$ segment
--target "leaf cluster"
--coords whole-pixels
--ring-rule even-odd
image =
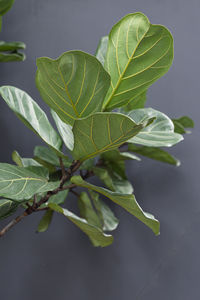
[[[27,93],[17,88],[9,86],[0,87],[0,94],[6,103],[23,123],[43,140],[47,146],[35,146],[33,158],[24,158],[16,151],[12,153],[12,158],[16,165],[0,163],[0,219],[4,218],[16,211],[19,206],[23,206],[25,210],[23,217],[37,211],[46,210],[38,226],[38,232],[46,231],[55,212],[63,215],[81,229],[89,238],[94,246],[109,246],[113,241],[113,236],[109,233],[117,228],[119,221],[105,201],[105,198],[118,205],[137,218],[147,226],[158,236],[160,230],[158,220],[151,214],[142,210],[134,195],[132,183],[127,179],[125,164],[127,160],[140,161],[143,156],[156,160],[178,166],[180,162],[163,148],[172,146],[183,140],[182,134],[187,133],[186,129],[194,126],[193,121],[187,116],[172,120],[163,113],[153,109],[145,107],[147,91],[149,87],[169,70],[173,59],[173,39],[171,34],[164,26],[151,24],[146,16],[141,13],[133,13],[126,16],[113,26],[108,36],[101,38],[95,56],[79,51],[68,51],[55,60],[45,57],[37,59],[36,85],[42,98],[50,108],[57,130],[51,125],[46,114]],[[70,192],[77,196],[80,215],[76,215],[67,208],[67,203],[70,199]],[[96,176],[101,182],[103,186],[97,186],[87,181],[91,176]],[[0,237],[13,226],[13,222],[0,232]]]

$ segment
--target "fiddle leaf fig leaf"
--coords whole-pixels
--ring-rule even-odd
[[[68,189],[63,191],[62,191],[50,197],[48,201],[48,205],[50,203],[58,204],[59,205],[64,203],[67,197],[69,191]]]
[[[116,229],[119,223],[119,221],[115,216],[111,209],[99,198],[99,194],[98,194],[91,190],[89,190],[89,193],[92,199],[94,205],[102,221],[103,230],[108,231],[112,231]]]
[[[178,143],[183,140],[183,136],[177,133],[174,133],[174,126],[172,121],[164,114],[151,108],[143,108],[145,109],[140,109],[134,110],[130,112],[127,114],[133,121],[137,123],[140,122],[145,118],[151,118],[156,117],[156,118],[153,123],[148,126],[142,130],[134,137],[129,140],[129,143],[133,143],[151,147],[170,147]]]
[[[50,209],[48,209],[43,216],[38,225],[37,232],[45,232],[48,228],[51,223],[54,211]]]
[[[131,111],[131,110],[144,108],[146,102],[147,96],[147,91],[145,91],[142,93],[133,100],[129,102],[126,106],[123,106],[124,111]]]
[[[102,109],[103,101],[110,85],[110,77],[101,64],[95,57],[80,51],[70,51],[65,53],[55,60],[48,58],[41,58],[37,59],[37,66],[36,85],[44,101],[56,112],[63,122],[73,125],[75,119],[85,117],[94,112],[101,111]]]
[[[13,5],[15,0],[0,0],[0,14],[1,16],[8,12]]]
[[[20,61],[23,61],[26,57],[24,56],[26,55],[17,51],[26,48],[26,45],[24,43],[20,42],[9,42],[9,43],[2,41],[0,41],[0,62]]]
[[[128,117],[124,115],[117,113],[96,113],[84,119],[79,119],[74,122],[73,130],[74,138],[74,144],[73,157],[77,160],[83,161],[92,157],[94,157],[102,153],[116,148],[137,134],[141,130],[145,127],[147,123],[145,122],[138,124],[134,122]]]
[[[9,86],[4,86],[0,88],[0,93],[2,97],[10,108],[24,124],[42,138],[44,142],[45,142],[56,151],[59,155],[63,155],[60,150],[62,145],[62,141],[56,132],[51,125],[45,113],[41,109],[38,105],[28,94],[21,90],[17,88]]]
[[[51,109],[51,113],[54,120],[56,124],[58,130],[66,147],[70,150],[72,151],[74,146],[74,138],[72,130],[72,126],[68,124],[67,124],[61,120],[57,114],[52,110]]]
[[[23,49],[27,48],[26,47],[26,45],[22,42],[8,42],[0,41],[0,52],[5,51],[15,51]]]
[[[143,156],[156,160],[170,164],[178,166],[180,166],[180,161],[173,156],[167,152],[159,148],[155,147],[151,147],[143,146],[139,147],[134,145],[135,144],[129,144],[128,146],[128,150]]]
[[[173,39],[169,31],[164,26],[151,24],[146,16],[141,13],[133,13],[135,14],[130,14],[121,19],[118,23],[114,25],[109,35],[108,48],[105,63],[105,68],[111,76],[111,86],[107,94],[104,104],[104,109],[112,110],[113,109],[124,105],[135,99],[142,93],[147,90],[148,87],[168,71],[172,63],[173,57]]]
[[[59,186],[60,182],[50,182],[44,177],[38,176],[34,173],[24,168],[12,165],[5,163],[0,163],[0,197],[9,198],[20,202],[31,198],[35,194],[53,190]]]
[[[26,57],[25,54],[17,52],[15,53],[8,53],[0,52],[0,62],[7,62],[20,61],[24,61]]]
[[[17,210],[18,204],[18,203],[12,201],[7,199],[0,199],[0,220],[4,219],[11,215]]]
[[[45,166],[45,162],[46,163],[54,167],[54,166],[56,167],[60,166],[60,162],[58,157],[52,149],[44,146],[36,146],[34,149],[34,154],[35,160],[36,160],[41,164]],[[65,166],[68,167],[72,164],[71,163],[67,158],[64,158],[62,159]]]
[[[90,190],[92,190],[103,195],[122,207],[141,221],[150,228],[151,228],[153,232],[157,235],[159,234],[159,224],[158,220],[155,219],[154,216],[146,212],[144,212],[137,202],[134,195],[117,193],[108,190],[104,188],[98,187],[92,184],[88,183],[81,178],[81,176],[73,176],[70,181],[78,186],[86,188]]]
[[[113,237],[110,235],[103,233],[103,231],[99,228],[89,223],[84,219],[79,217],[67,209],[61,207],[56,204],[50,203],[49,206],[51,209],[57,212],[62,214],[66,217],[82,230],[92,241],[95,246],[99,246],[104,247],[109,245],[112,244],[113,240]]]
[[[172,119],[172,120],[174,124],[174,131],[177,133],[181,134],[190,133],[190,131],[184,129],[189,128],[194,128],[194,121],[190,118],[188,116],[184,116],[178,119]]]
[[[104,64],[106,56],[108,44],[108,36],[104,36],[100,39],[95,55],[99,61],[100,61],[103,66],[104,66]]]

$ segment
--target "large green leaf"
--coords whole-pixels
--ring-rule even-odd
[[[85,117],[94,112],[101,111],[103,102],[104,99],[110,84],[110,77],[101,64],[95,57],[80,51],[69,51],[60,56],[58,59],[54,60],[47,58],[41,58],[37,59],[37,66],[38,68],[36,78],[36,85],[43,99],[58,115],[64,122],[73,125],[75,119]]]
[[[59,186],[59,182],[50,182],[44,177],[38,176],[34,173],[24,168],[12,165],[5,163],[0,163],[0,197],[9,198],[18,201],[22,201],[31,198],[35,194],[44,192],[52,190]]]
[[[57,114],[52,110],[51,109],[51,113],[54,120],[56,124],[58,130],[61,136],[64,143],[68,149],[72,151],[74,146],[74,138],[72,130],[72,126],[68,124],[67,124],[61,120]]]
[[[143,146],[139,147],[134,145],[135,144],[129,144],[128,146],[128,150],[131,151],[132,151],[138,154],[152,159],[167,163],[178,166],[180,165],[180,161],[167,152],[159,148],[155,147],[151,147]]]
[[[106,56],[108,44],[108,36],[103,36],[100,40],[97,48],[96,51],[95,55],[99,61],[100,61],[103,66],[104,66],[104,64]]]
[[[160,25],[151,25],[147,17],[141,13],[133,13],[135,14],[130,14],[121,19],[116,25],[114,25],[109,35],[108,47],[105,64],[105,67],[111,77],[111,86],[107,94],[104,104],[104,109],[111,109],[122,106],[136,98],[142,93],[154,82],[167,72],[172,64],[173,56],[173,39],[169,31],[164,27]]]
[[[146,122],[138,124],[134,122],[128,117],[124,115],[117,113],[96,113],[84,119],[77,119],[74,123],[73,129],[74,137],[74,142],[73,157],[78,160],[82,161],[95,156],[103,152],[115,149],[135,135],[143,128],[146,126]]]
[[[44,142],[45,142],[54,149],[55,149],[58,154],[62,155],[60,149],[62,142],[60,138],[49,122],[46,115],[32,98],[28,94],[21,90],[14,87],[8,86],[4,86],[0,88],[0,94],[7,104],[15,113],[18,117],[27,127],[33,131],[42,138]]]
[[[174,132],[174,126],[172,121],[164,114],[151,108],[146,108],[144,109],[140,109],[134,110],[130,112],[127,114],[133,121],[137,123],[140,122],[145,118],[151,118],[156,117],[156,118],[152,124],[142,130],[134,137],[129,140],[130,143],[140,144],[145,146],[156,147],[160,147],[164,146],[169,147],[174,145],[181,141],[183,139],[182,135],[175,133]]]
[[[8,12],[14,3],[15,0],[0,0],[0,15],[3,15]]]
[[[7,199],[0,199],[0,220],[6,218],[11,215],[15,212],[18,206],[18,204],[17,203]]]
[[[148,213],[144,212],[137,202],[134,196],[134,195],[127,194],[129,195],[124,194],[116,193],[110,191],[104,188],[98,187],[92,184],[88,183],[81,178],[81,176],[73,176],[70,181],[78,186],[86,188],[90,190],[92,190],[101,194],[112,200],[112,201],[121,206],[130,213],[136,217],[145,224],[152,229],[155,234],[158,235],[159,233],[159,224],[158,220],[155,219],[154,216]]]
[[[184,116],[182,117],[181,117],[177,119],[172,119],[172,120],[174,124],[174,131],[181,134],[190,133],[190,131],[184,129],[189,128],[194,128],[194,121],[190,118],[188,116]]]
[[[104,247],[109,245],[112,244],[113,240],[113,237],[110,235],[105,234],[101,229],[93,225],[88,223],[85,219],[79,217],[67,209],[62,208],[59,206],[55,204],[52,203],[48,205],[51,209],[57,212],[62,214],[70,220],[77,226],[94,242],[95,242],[95,246],[99,246]]]

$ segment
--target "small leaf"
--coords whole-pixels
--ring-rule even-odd
[[[145,146],[139,147],[132,144],[129,144],[128,146],[128,150],[149,158],[163,162],[178,166],[180,166],[180,161],[167,152],[159,148],[155,147],[147,147]]]
[[[178,119],[172,119],[172,120],[174,124],[174,131],[181,134],[190,133],[190,131],[186,131],[185,128],[194,128],[194,121],[190,118],[186,116],[184,116]]]
[[[63,122],[73,125],[75,119],[85,117],[94,112],[101,111],[102,109],[103,101],[110,85],[110,77],[101,64],[95,57],[80,51],[70,51],[61,55],[58,59],[54,60],[45,57],[37,59],[37,66],[38,68],[36,78],[36,85],[44,101],[56,112]]]
[[[129,118],[124,115],[117,113],[96,113],[86,118],[77,120],[76,120],[73,127],[74,139],[74,144],[73,157],[77,160],[83,161],[90,158],[94,157],[102,153],[116,148],[137,134],[140,130],[146,126],[146,123],[137,124]]]
[[[53,190],[59,186],[59,182],[48,182],[46,178],[39,176],[32,172],[24,168],[7,164],[5,163],[0,163],[0,196],[3,197],[12,199],[20,202],[21,201],[32,198],[34,194],[40,193]]]
[[[126,180],[127,179],[125,171],[125,158],[121,154],[118,149],[110,151],[101,154],[101,159],[102,159],[104,164],[108,170],[113,172],[116,175],[121,177],[121,178]]]
[[[99,246],[104,247],[109,245],[112,244],[113,240],[113,237],[110,235],[105,234],[102,230],[95,226],[91,224],[90,224],[84,219],[77,216],[73,213],[71,212],[67,209],[62,208],[59,206],[55,204],[50,203],[49,205],[51,209],[57,212],[62,214],[70,220],[77,226],[94,242],[95,242],[95,246]]]
[[[111,76],[111,86],[107,94],[104,104],[104,109],[112,110],[113,109],[127,104],[133,101],[151,85],[168,71],[172,63],[173,57],[173,39],[169,31],[164,26],[151,24],[146,16],[141,13],[136,13],[132,14],[129,14],[123,18],[116,24],[112,27],[109,37],[108,48],[105,63],[105,68]]]
[[[15,113],[18,117],[27,127],[33,131],[38,135],[51,147],[60,155],[62,155],[60,149],[62,142],[60,138],[49,122],[46,115],[40,108],[35,101],[33,101],[29,95],[23,91],[14,87],[8,86],[4,86],[0,88],[0,93],[2,97],[8,105]]]
[[[51,223],[54,211],[50,209],[48,209],[43,216],[38,225],[37,232],[45,232],[48,228]]]
[[[144,212],[137,202],[133,194],[131,195],[126,195],[112,192],[104,188],[98,187],[89,183],[88,183],[81,178],[81,176],[74,176],[71,178],[71,182],[77,185],[77,186],[84,187],[90,190],[92,190],[101,194],[112,200],[114,202],[122,207],[130,213],[136,217],[150,228],[151,228],[153,232],[157,235],[159,234],[159,228],[160,228],[158,220],[155,219],[154,216],[148,213]]]
[[[42,146],[36,146],[34,149],[34,155],[35,159],[41,163],[45,162],[51,165],[52,166],[56,166],[56,167],[60,166],[60,162],[58,157],[52,149]],[[66,167],[70,166],[71,164],[71,162],[66,159],[68,158],[63,158],[63,162]]]
[[[164,114],[151,108],[143,108],[145,109],[140,109],[134,110],[128,113],[128,115],[133,121],[137,123],[140,122],[145,118],[151,118],[156,117],[156,118],[153,123],[146,127],[134,137],[129,140],[129,143],[133,143],[151,147],[169,147],[174,145],[178,143],[183,140],[183,139],[182,135],[175,133],[174,132],[174,126],[172,121]]]
[[[101,218],[103,225],[103,230],[108,231],[112,231],[116,229],[119,223],[119,221],[109,207],[100,199],[98,194],[93,191],[89,191],[91,197],[93,201],[95,207]]]
[[[68,190],[61,191],[58,193],[50,197],[48,201],[48,205],[50,203],[59,204],[57,205],[62,204],[65,202],[65,201],[67,197],[69,190],[67,189]]]
[[[8,217],[9,216],[13,214],[16,210],[18,206],[18,204],[17,203],[7,199],[0,199],[0,220],[1,220]]]
[[[103,66],[104,66],[104,62],[105,62],[106,55],[108,44],[108,36],[103,36],[100,40],[95,54],[96,58],[100,61]]]
[[[26,57],[25,54],[17,52],[15,53],[8,53],[0,52],[0,62],[7,62],[20,61],[24,61]]]
[[[14,3],[14,0],[1,0],[0,3],[0,15],[3,15],[8,12]]]
[[[0,41],[0,52],[3,51],[15,51],[23,49],[27,48],[26,47],[26,45],[22,42],[11,42],[7,43],[9,42]]]
[[[58,130],[66,147],[70,150],[72,151],[74,146],[74,138],[72,130],[72,126],[67,124],[63,122],[53,110],[51,110],[51,113],[54,120],[56,124]]]

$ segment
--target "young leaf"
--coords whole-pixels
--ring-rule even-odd
[[[152,159],[167,163],[178,166],[180,165],[180,161],[167,152],[159,148],[155,147],[148,147],[144,146],[140,147],[136,146],[133,144],[129,144],[128,146],[128,150],[131,151],[132,151],[138,154]]]
[[[184,116],[178,119],[172,119],[172,120],[174,124],[174,131],[181,134],[190,133],[190,131],[186,131],[185,128],[194,128],[194,121],[190,118],[186,116]]]
[[[0,3],[0,15],[3,15],[8,12],[14,3],[14,0],[1,0]]]
[[[112,244],[113,240],[113,237],[110,235],[105,234],[101,229],[91,224],[90,224],[84,219],[77,216],[73,213],[71,212],[67,209],[62,208],[59,206],[55,204],[50,203],[49,206],[51,209],[57,212],[62,214],[70,220],[84,232],[95,244],[95,246],[99,246],[104,247],[109,245]]]
[[[47,58],[41,58],[37,59],[37,66],[38,68],[36,78],[36,85],[44,101],[56,112],[63,122],[73,125],[75,119],[85,117],[94,112],[101,111],[104,98],[108,90],[110,83],[110,77],[96,58],[86,53],[79,51],[69,51],[60,56],[58,59],[54,60]]]
[[[135,124],[130,118],[118,113],[96,113],[86,118],[77,120],[76,120],[73,127],[74,139],[74,144],[73,157],[77,160],[83,161],[87,159],[98,155],[99,154],[116,148],[137,134],[145,125],[146,127],[146,123]]]
[[[7,62],[20,61],[24,61],[26,57],[25,54],[17,52],[15,53],[8,53],[0,52],[0,62]]]
[[[64,143],[68,149],[72,151],[74,146],[74,138],[72,130],[72,126],[68,124],[67,124],[61,120],[57,114],[52,110],[51,109],[51,113],[54,120]]]
[[[183,139],[182,135],[175,133],[174,132],[174,126],[172,121],[164,114],[151,108],[143,108],[145,109],[140,109],[134,110],[130,112],[127,114],[134,122],[139,123],[137,122],[142,122],[143,119],[148,117],[149,118],[156,117],[156,118],[153,123],[148,126],[142,130],[134,137],[129,140],[129,143],[133,143],[151,147],[170,147],[178,143]]]
[[[7,199],[0,199],[0,220],[1,220],[8,217],[9,216],[13,214],[16,210],[18,206],[18,204],[17,203]]]
[[[0,41],[0,52],[3,51],[15,51],[23,49],[27,48],[26,47],[26,45],[22,42],[11,42],[7,43],[9,42]]]
[[[103,66],[104,66],[104,62],[105,62],[106,55],[108,44],[108,36],[104,36],[100,39],[95,55],[99,61],[100,61]]]
[[[133,13],[135,14],[130,14],[121,19],[116,25],[114,25],[109,35],[108,47],[105,64],[105,67],[111,77],[111,86],[107,94],[104,104],[104,109],[112,110],[113,109],[124,105],[136,98],[148,88],[153,83],[167,72],[172,64],[173,56],[173,39],[169,31],[164,27],[160,25],[151,25],[147,17],[141,13]]]
[[[112,231],[116,229],[119,223],[119,221],[109,207],[99,198],[99,194],[98,194],[91,190],[89,190],[89,193],[93,201],[93,203],[102,221],[103,226],[103,230],[108,231]]]
[[[2,97],[8,105],[15,113],[18,117],[27,127],[33,131],[38,135],[51,147],[60,155],[62,155],[60,149],[62,142],[60,138],[49,122],[46,115],[37,104],[35,101],[33,101],[29,95],[23,91],[14,87],[8,86],[4,86],[0,88],[0,93]]]
[[[45,232],[48,228],[52,220],[53,215],[54,211],[50,209],[48,209],[45,213],[41,220],[40,221],[38,225],[37,232]]]
[[[24,200],[29,199],[35,194],[44,192],[52,190],[59,186],[59,182],[48,182],[46,178],[39,176],[32,172],[24,168],[7,164],[8,163],[0,163],[0,197],[9,198],[20,202]]]
[[[71,182],[76,184],[78,186],[84,187],[90,190],[92,190],[101,194],[110,199],[114,202],[122,207],[130,213],[136,217],[150,228],[151,228],[153,232],[157,235],[159,234],[159,228],[160,228],[158,220],[155,219],[154,216],[148,213],[144,212],[137,202],[133,194],[131,196],[129,193],[129,195],[117,193],[112,192],[104,188],[98,187],[92,184],[88,183],[81,178],[81,176],[74,176],[71,178]]]

